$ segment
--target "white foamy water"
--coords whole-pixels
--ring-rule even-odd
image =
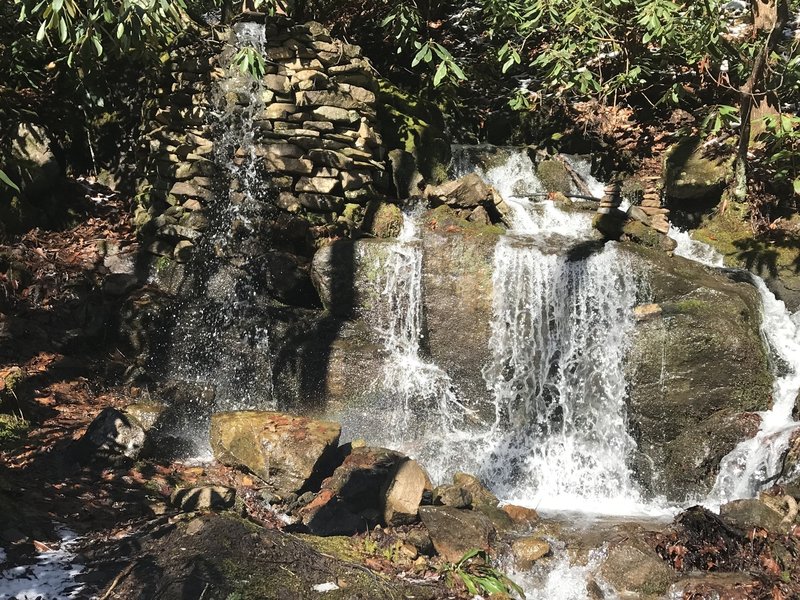
[[[605,558],[605,551],[602,547],[590,552],[588,560],[585,564],[573,564],[569,559],[564,549],[557,550],[557,554],[545,565],[535,565],[531,571],[521,572],[511,569],[508,576],[524,589],[526,600],[589,600],[596,595],[591,595],[587,587]],[[617,597],[613,589],[598,577],[595,582],[606,598],[612,599]]]
[[[548,254],[513,237],[500,242],[495,253],[493,322],[490,344],[494,358],[484,373],[494,397],[497,418],[485,450],[487,458],[480,472],[503,498],[544,509],[614,513],[639,512],[640,494],[633,483],[627,463],[636,446],[627,429],[625,406],[626,386],[622,365],[630,333],[637,286],[635,269],[613,243],[586,258],[571,260],[565,255]]]
[[[742,442],[721,461],[719,474],[706,503],[714,507],[734,499],[753,497],[764,487],[774,482],[775,476],[780,474],[784,454],[789,445],[790,439],[800,426],[792,417],[792,411],[800,389],[800,329],[783,302],[777,299],[760,277],[753,275],[753,281],[762,299],[762,315],[761,332],[770,349],[774,376],[772,406],[770,410],[759,413],[762,420],[759,430],[755,437]]]
[[[781,473],[783,457],[792,436],[800,428],[800,424],[792,419],[792,411],[800,389],[800,327],[797,322],[800,313],[792,315],[767,287],[762,278],[753,274],[749,274],[761,298],[762,310],[761,334],[770,351],[774,378],[771,410],[760,412],[761,424],[757,435],[740,443],[720,462],[720,470],[713,488],[704,502],[706,506],[716,509],[722,504],[735,499],[753,497],[764,487],[774,482],[774,477]],[[708,245],[690,238],[689,233],[672,229],[669,234],[678,244],[676,254],[713,267],[720,267],[724,264],[722,255]]]
[[[692,239],[689,232],[680,230],[673,227],[669,231],[668,236],[678,244],[674,253],[679,256],[713,267],[724,267],[724,256],[707,244]]]

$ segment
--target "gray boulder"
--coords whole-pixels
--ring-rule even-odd
[[[629,244],[627,250],[633,252],[648,281],[652,301],[661,307],[661,314],[636,322],[626,365],[629,387],[628,415],[639,452],[635,467],[646,488],[675,500],[706,493],[714,482],[720,461],[740,441],[755,434],[759,424],[758,416],[750,414],[770,406],[772,377],[765,348],[760,333],[760,302],[756,289],[733,274],[720,272],[678,257],[671,258],[660,252]]]
[[[132,416],[124,413],[112,407],[107,407],[94,419],[79,442],[79,447],[86,452],[88,458],[97,458],[113,460],[126,458],[135,459],[141,450],[145,440],[145,431],[141,424]]]

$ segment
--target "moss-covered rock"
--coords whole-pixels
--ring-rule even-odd
[[[403,226],[403,213],[399,206],[387,202],[379,201],[374,201],[368,205],[363,225],[367,232],[379,238],[391,238],[399,236]]]
[[[668,149],[665,155],[664,172],[664,182],[666,194],[669,198],[684,201],[718,199],[722,191],[733,176],[734,151],[732,147],[708,147],[702,144],[699,138],[692,137],[682,140]]]
[[[536,171],[539,178],[546,191],[553,193],[570,194],[573,190],[573,184],[572,179],[565,165],[562,161],[554,159],[548,159],[537,164]]]
[[[639,477],[647,488],[676,500],[707,492],[714,481],[720,460],[741,440],[754,434],[759,424],[745,414],[769,408],[772,382],[767,353],[760,335],[760,300],[754,287],[696,263],[639,246],[629,245],[628,250],[636,254],[649,283],[650,300],[662,306],[662,317],[638,322],[634,331],[627,362],[629,386],[629,419],[640,451],[636,466]]]
[[[785,302],[790,311],[797,311],[800,307],[800,215],[795,215],[786,226],[767,235],[759,236],[754,235],[748,219],[749,207],[745,204],[730,202],[724,212],[717,211],[703,218],[698,228],[693,231],[693,237],[699,241],[707,243],[722,253],[727,266],[744,268],[764,278],[768,286],[778,298]]]
[[[450,160],[450,142],[444,133],[444,118],[438,107],[398,88],[385,80],[380,80],[377,98],[377,115],[384,144],[388,150],[400,149],[413,155],[416,159],[419,171],[426,180],[433,183],[440,183],[447,178],[447,166]]]

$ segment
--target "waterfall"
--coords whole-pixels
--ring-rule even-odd
[[[625,405],[626,385],[622,365],[633,320],[639,277],[633,265],[613,243],[603,245],[592,240],[591,214],[560,209],[553,201],[533,202],[523,195],[542,188],[527,155],[519,151],[504,162],[480,173],[502,194],[512,211],[512,229],[498,244],[495,253],[493,319],[490,346],[494,357],[483,373],[494,400],[496,418],[480,472],[506,498],[543,508],[609,512],[637,512],[641,499],[627,464],[636,445],[627,430]],[[602,191],[602,184],[589,178],[592,187]]]
[[[222,171],[217,192],[207,207],[208,227],[185,270],[173,307],[164,363],[159,365],[167,379],[192,384],[187,389],[192,407],[182,411],[188,415],[181,422],[170,425],[170,433],[187,441],[193,449],[186,452],[195,456],[208,456],[208,416],[211,411],[271,407],[273,403],[269,327],[266,311],[267,301],[263,293],[264,264],[263,253],[269,246],[258,225],[270,203],[265,201],[269,192],[256,157],[254,141],[257,116],[264,106],[261,84],[243,74],[239,77],[225,78],[217,91],[215,116],[218,131],[213,158]],[[237,46],[264,49],[265,29],[263,24],[239,23],[234,28]]]
[[[762,310],[761,334],[770,351],[772,367],[774,376],[772,406],[769,410],[759,413],[761,420],[760,428],[755,436],[739,443],[721,462],[715,485],[704,502],[708,506],[716,508],[732,499],[753,497],[764,487],[771,483],[781,473],[783,456],[794,434],[800,429],[800,424],[792,419],[792,410],[800,389],[800,327],[798,323],[798,315],[792,316],[781,301],[768,289],[763,279],[755,274],[749,274],[761,298]],[[675,253],[710,266],[720,267],[723,263],[723,257],[708,245],[691,239],[687,232],[671,231],[669,235],[679,243]]]
[[[421,460],[434,478],[440,479],[450,472],[457,461],[458,443],[452,444],[448,434],[453,435],[463,430],[465,421],[473,412],[461,402],[453,383],[445,371],[423,356],[420,345],[423,336],[422,267],[423,261],[422,244],[417,226],[418,213],[405,214],[402,230],[397,240],[384,244],[372,284],[375,302],[380,308],[371,312],[371,324],[384,349],[383,369],[373,385],[374,389],[367,406],[361,411],[351,411],[339,416],[347,435],[376,439],[388,446],[405,452]],[[368,246],[358,246],[361,256],[374,250]]]
[[[622,370],[636,297],[636,272],[625,256],[612,245],[585,259],[571,260],[568,256],[543,253],[540,249],[512,238],[501,241],[496,250],[494,318],[490,343],[494,359],[484,372],[494,397],[497,414],[490,457],[482,471],[503,496],[544,507],[585,510],[587,505],[605,510],[623,510],[639,500],[627,463],[636,445],[627,430],[625,411],[626,384]]]
[[[625,514],[646,510],[627,464],[636,445],[627,430],[623,364],[640,277],[630,260],[614,243],[604,244],[593,237],[590,212],[563,210],[550,201],[531,202],[526,195],[542,189],[527,155],[519,150],[480,174],[501,191],[512,212],[513,226],[494,249],[493,312],[489,345],[492,360],[485,366],[486,396],[468,405],[445,372],[423,354],[419,344],[424,330],[422,275],[422,245],[413,215],[406,218],[401,236],[387,247],[372,284],[378,292],[380,310],[372,309],[372,325],[384,348],[385,360],[373,397],[362,412],[352,411],[342,417],[349,436],[362,435],[418,457],[438,481],[459,469],[480,475],[504,499],[541,508]],[[359,250],[373,252],[367,244]]]

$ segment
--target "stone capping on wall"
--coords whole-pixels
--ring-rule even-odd
[[[253,115],[255,155],[276,213],[307,221],[313,238],[347,234],[362,226],[369,205],[381,199],[386,180],[385,151],[376,124],[376,84],[371,67],[359,47],[336,40],[317,22],[295,25],[283,18],[266,20],[266,73],[261,82],[260,110]],[[148,107],[140,152],[141,175],[135,220],[153,254],[186,260],[193,244],[208,227],[207,209],[215,197],[237,187],[237,181],[221,182],[224,171],[215,152],[215,114],[241,110],[249,102],[248,94],[224,93],[225,83],[243,76],[234,69],[225,68],[236,49],[233,29],[218,30],[212,39],[172,51],[164,77]]]

